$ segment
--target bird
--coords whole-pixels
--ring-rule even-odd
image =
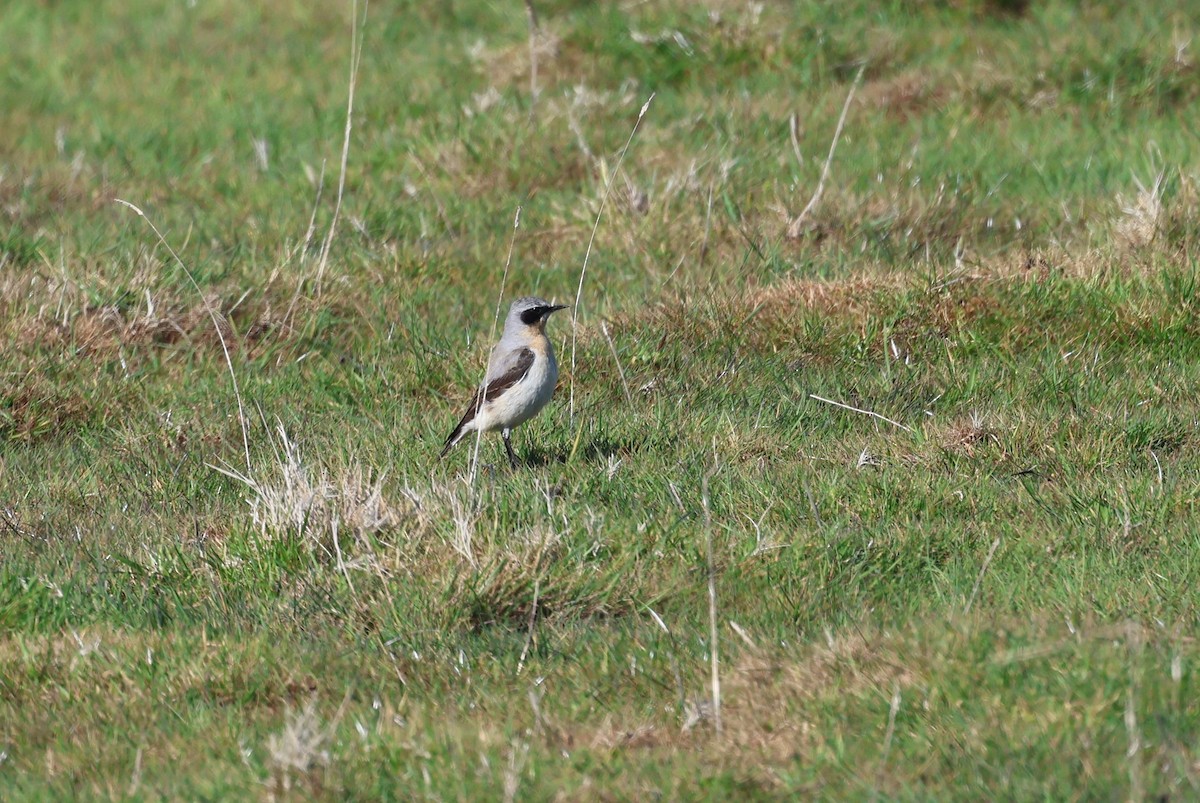
[[[492,349],[484,382],[476,391],[466,411],[446,440],[438,459],[443,458],[468,433],[500,430],[510,464],[514,469],[519,466],[511,444],[511,431],[541,411],[552,398],[557,383],[558,367],[545,328],[550,315],[568,306],[549,303],[540,297],[521,297],[512,302],[500,340]]]

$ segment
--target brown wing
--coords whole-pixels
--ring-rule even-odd
[[[475,393],[465,413],[445,442],[440,457],[444,457],[449,450],[462,436],[464,427],[472,421],[483,404],[494,399],[523,379],[534,362],[535,354],[530,348],[522,348],[515,356],[509,369],[502,375],[493,380]]]

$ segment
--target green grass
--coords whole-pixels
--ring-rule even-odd
[[[1191,798],[1200,786],[1197,623],[1200,336],[1196,299],[1198,98],[1191,7],[988,2],[804,4],[539,2],[538,97],[531,99],[528,19],[521,3],[373,4],[367,17],[342,210],[324,272],[319,257],[337,196],[350,54],[350,8],[334,4],[125,3],[12,3],[1,9],[0,106],[7,114],[0,159],[0,798],[19,799],[1040,799]],[[510,245],[505,301],[530,292],[572,303],[585,252],[610,179],[580,303],[574,367],[570,318],[549,326],[564,371],[555,403],[514,437],[527,466],[509,472],[498,439],[485,439],[474,485],[466,447],[434,459],[482,369]],[[816,189],[844,101],[854,92],[825,190],[794,240],[784,233]],[[708,577],[716,587],[722,731],[711,705]],[[201,293],[140,217],[112,199],[136,203],[178,252]],[[241,422],[222,339],[247,413]],[[624,161],[618,157],[653,93]]]

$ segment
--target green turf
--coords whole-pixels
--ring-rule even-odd
[[[372,4],[366,15],[340,216],[322,260],[338,197],[351,51],[349,3],[7,3],[0,69],[0,582],[0,795],[2,799],[1187,799],[1200,793],[1197,621],[1200,337],[1196,302],[1198,73],[1192,5],[985,2],[753,4],[535,2],[535,83],[526,5],[477,2]],[[549,327],[563,369],[555,402],[514,436],[525,466],[510,472],[498,439],[485,439],[473,482],[468,446],[435,458],[484,367],[497,301],[534,293],[573,304],[590,242],[576,329],[564,312]],[[844,102],[852,96],[823,191],[789,238],[788,227],[817,191]],[[713,707],[709,579],[715,590],[721,708]]]

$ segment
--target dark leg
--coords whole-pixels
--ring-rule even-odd
[[[509,460],[511,466],[514,470],[518,468],[518,463],[511,444],[510,435],[510,430],[506,429],[502,431],[502,436]]]

